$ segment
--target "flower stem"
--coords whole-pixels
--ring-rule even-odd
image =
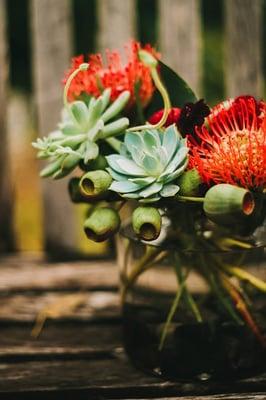
[[[199,197],[183,196],[179,195],[175,197],[177,198],[175,199],[180,200],[185,202],[189,201],[187,202],[198,202],[203,203],[204,201],[204,197]]]
[[[139,131],[145,129],[159,129],[163,127],[167,119],[171,106],[170,99],[167,91],[163,83],[162,82],[157,70],[157,67],[154,65],[149,65],[152,77],[155,85],[157,89],[160,93],[162,97],[164,106],[164,109],[163,114],[159,122],[153,125],[154,124],[147,124],[141,125],[127,129],[130,132]]]
[[[80,71],[85,71],[88,69],[89,65],[88,63],[81,63],[78,68],[73,71],[68,78],[64,88],[63,97],[63,102],[65,107],[69,106],[68,105],[68,92],[73,79],[77,76]]]

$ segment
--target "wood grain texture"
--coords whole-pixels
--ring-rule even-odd
[[[102,51],[109,49],[124,50],[124,44],[135,37],[136,29],[136,25],[135,0],[99,0],[96,2],[98,14],[98,22],[99,28],[97,34],[97,50]]]
[[[7,50],[6,19],[5,0],[0,0],[0,106],[0,140],[1,144],[0,149],[0,226],[0,253],[2,252],[14,250],[15,244],[14,245],[13,224],[13,198],[10,168],[9,147],[7,129],[7,110],[8,94],[7,89],[8,69]]]
[[[123,333],[118,294],[115,290],[117,283],[116,269],[112,263],[83,262],[50,264],[39,257],[25,256],[21,258],[17,256],[3,257],[0,264],[1,275],[3,279],[0,291],[0,399],[41,399],[119,399],[130,399],[167,398],[195,400],[264,400],[266,391],[266,374],[232,382],[169,382],[136,369],[130,363],[123,349]],[[87,289],[81,288],[88,299],[74,312],[65,312],[62,317],[47,321],[41,334],[37,340],[32,338],[30,334],[34,319],[37,312],[59,300],[65,296],[79,294],[81,282]],[[19,286],[15,281],[21,281]]]
[[[34,256],[36,257],[28,256],[20,257],[16,256],[6,257],[2,257],[1,262],[1,268],[0,291],[8,293],[15,293],[27,291],[41,292],[46,291],[64,291],[86,289],[94,290],[103,288],[110,290],[118,288],[118,269],[114,261],[82,261],[59,263],[49,263],[41,256]]]
[[[56,129],[57,124],[60,118],[60,114],[63,104],[62,100],[63,88],[61,83],[64,75],[64,71],[68,69],[72,53],[71,30],[71,5],[69,0],[31,0],[31,7],[33,64],[36,104],[38,119],[38,129],[39,135],[43,136]],[[66,180],[55,181],[45,180],[43,183],[43,198],[44,214],[43,218],[45,247],[48,251],[64,256],[75,248],[75,229],[73,207],[68,197]]]
[[[225,67],[226,86],[227,96],[237,96],[243,94],[248,94],[260,97],[263,93],[262,53],[262,48],[263,10],[262,6],[263,2],[260,0],[225,0],[225,7],[226,37],[226,44],[225,48],[226,52]]]
[[[186,80],[191,87],[196,93],[200,93],[201,69],[201,21],[199,5],[199,0],[159,0],[159,7],[160,22],[159,27],[159,38],[160,48],[164,61]]]

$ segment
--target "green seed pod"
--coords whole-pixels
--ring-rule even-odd
[[[146,241],[150,241],[154,240],[159,236],[161,229],[161,216],[157,208],[151,207],[147,207],[137,207],[134,211],[132,217],[132,223],[133,229],[137,236],[141,239]]]
[[[202,183],[200,176],[197,170],[195,169],[190,169],[192,170],[185,171],[180,177],[177,181],[177,184],[180,188],[178,194],[184,196],[194,196],[198,194],[200,184]]]
[[[87,200],[85,196],[81,194],[79,185],[80,179],[81,178],[74,177],[69,180],[68,187],[68,191],[72,202],[74,203],[78,203],[87,202]]]
[[[87,237],[92,240],[96,242],[101,242],[109,238],[113,235],[119,230],[120,224],[120,218],[119,213],[115,210],[111,208],[106,207],[100,208],[101,207],[94,209],[87,219],[85,220],[84,225],[84,230]]]
[[[255,201],[251,192],[246,189],[228,184],[217,184],[208,190],[204,198],[203,208],[208,218],[214,222],[226,226],[235,224],[236,222],[240,222],[253,214],[255,207]]]
[[[101,195],[107,191],[112,182],[112,178],[108,172],[101,170],[97,170],[95,171],[90,171],[83,175],[80,181],[80,189],[81,193],[85,195],[87,197],[95,197]]]

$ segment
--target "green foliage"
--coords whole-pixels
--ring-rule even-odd
[[[125,135],[125,139],[121,154],[114,154],[106,157],[109,165],[108,170],[114,180],[109,189],[118,193],[123,197],[129,199],[138,199],[142,202],[152,202],[157,201],[162,197],[170,197],[175,195],[179,189],[178,185],[172,183],[181,175],[187,166],[187,160],[188,149],[186,145],[186,140],[181,137],[174,125],[170,125],[165,131],[161,130],[148,129],[141,132],[129,132]]]
[[[99,156],[99,148],[96,142],[101,139],[105,139],[123,133],[129,124],[128,118],[120,118],[116,119],[118,115],[127,104],[130,94],[129,92],[125,91],[109,106],[111,89],[106,89],[98,99],[91,98],[88,105],[80,100],[73,102],[63,109],[62,120],[58,127],[59,129],[53,132],[47,137],[37,139],[33,146],[39,150],[38,157],[45,159],[50,159],[51,163],[41,171],[41,177],[47,177],[51,176],[55,179],[59,179],[67,175],[81,163],[86,164],[95,159]]]
[[[164,85],[168,92],[171,104],[174,107],[183,107],[185,103],[192,102],[196,102],[197,98],[193,91],[181,77],[177,74],[169,67],[163,63],[159,61],[159,70],[160,76]],[[161,95],[158,90],[154,94],[150,104],[147,110],[147,115],[150,116],[155,112],[163,108],[163,104],[162,100]]]

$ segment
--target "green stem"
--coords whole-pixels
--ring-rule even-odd
[[[187,305],[190,309],[195,318],[198,323],[202,323],[203,321],[200,311],[193,297],[185,284],[184,289],[184,295]],[[176,253],[176,259],[175,268],[178,279],[180,284],[184,279],[182,271],[182,269],[179,258]]]
[[[78,68],[73,71],[68,78],[64,88],[63,97],[63,102],[65,107],[69,106],[68,105],[68,92],[73,79],[75,78],[80,71],[85,71],[88,69],[89,65],[88,63],[81,63]]]
[[[183,196],[179,195],[175,197],[176,200],[180,200],[185,202],[189,201],[187,202],[198,202],[203,203],[205,198],[203,197],[199,197]]]
[[[147,124],[141,125],[127,129],[128,132],[141,131],[139,130],[148,129],[159,129],[164,126],[165,123],[167,119],[171,106],[170,99],[167,91],[161,80],[156,67],[150,67],[152,77],[155,85],[162,97],[164,105],[164,109],[163,114],[160,120],[157,124],[151,125],[153,124]]]
[[[120,153],[120,150],[122,143],[121,141],[115,138],[111,137],[110,138],[106,138],[105,141],[118,153]]]
[[[238,325],[242,325],[243,323],[241,319],[237,314],[234,309],[230,301],[225,295],[220,287],[218,281],[217,283],[217,279],[219,282],[219,279],[213,270],[210,270],[210,269],[204,259],[204,255],[201,255],[200,258],[202,269],[203,267],[205,277],[208,281],[213,291],[216,295],[226,311],[228,312],[231,317]]]
[[[160,340],[159,347],[159,351],[161,351],[164,345],[165,340],[168,332],[169,326],[172,320],[177,309],[182,295],[184,290],[185,284],[185,280],[183,280],[178,289],[175,297],[168,314],[167,319],[164,325],[164,326]]]

